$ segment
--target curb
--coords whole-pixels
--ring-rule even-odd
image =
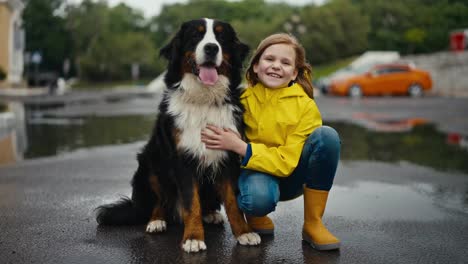
[[[48,89],[46,88],[30,88],[8,88],[4,89],[0,89],[0,96],[10,96],[14,97],[21,96],[37,96],[44,95],[48,93]]]

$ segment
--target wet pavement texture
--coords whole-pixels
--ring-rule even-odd
[[[324,219],[327,226],[341,239],[343,244],[341,250],[334,252],[317,252],[301,241],[303,206],[302,198],[280,204],[271,216],[276,225],[275,237],[263,238],[261,246],[247,247],[237,244],[227,224],[220,226],[206,226],[207,252],[192,254],[184,253],[179,246],[183,230],[181,225],[171,225],[164,234],[149,235],[144,232],[144,226],[124,227],[98,227],[94,219],[93,208],[130,194],[130,176],[136,167],[135,154],[144,142],[80,150],[57,157],[31,160],[14,166],[0,168],[0,208],[2,237],[0,241],[1,263],[464,263],[468,257],[465,244],[468,238],[468,175],[442,172],[404,162],[396,164],[364,161],[345,161],[340,164]]]
[[[468,113],[466,100],[455,101],[445,98],[428,98],[419,105],[407,98],[385,98],[362,100],[358,103],[347,99],[326,97],[316,99],[326,123],[338,129],[342,138],[343,152],[324,218],[326,226],[343,241],[340,251],[317,252],[302,241],[303,205],[302,198],[280,203],[271,216],[276,226],[274,237],[263,237],[261,246],[249,247],[238,245],[227,223],[220,226],[205,225],[207,251],[194,254],[185,253],[179,248],[183,231],[182,225],[171,225],[163,234],[146,234],[144,226],[122,227],[97,227],[93,209],[100,205],[114,201],[131,192],[130,179],[137,165],[135,155],[142,147],[152,125],[152,102],[141,99],[86,106],[71,106],[84,111],[96,110],[103,115],[91,117],[69,109],[66,116],[59,116],[60,110],[48,110],[47,114],[34,112],[26,126],[29,150],[25,155],[26,160],[7,166],[0,167],[0,263],[467,263],[468,195],[467,149],[447,143],[447,133],[457,133],[466,128],[468,121],[460,119]],[[421,125],[404,127],[397,131],[380,131],[376,124],[392,124],[410,118],[423,118],[429,121]],[[106,117],[105,112],[127,114],[132,105],[142,102],[143,107],[138,112],[139,116]],[[52,149],[45,153],[39,151],[47,148]]]

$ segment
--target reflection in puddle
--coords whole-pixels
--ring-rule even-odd
[[[39,117],[35,118],[32,118],[28,120],[28,124],[31,125],[82,125],[84,124],[84,120],[80,118],[48,118]]]
[[[349,160],[363,160],[393,162],[405,161],[441,170],[457,171],[468,173],[468,150],[447,140],[447,135],[437,131],[433,125],[416,125],[409,131],[397,132],[379,132],[367,129],[358,125],[340,122],[324,123],[333,127],[339,132],[342,143],[341,159],[344,161]],[[105,145],[128,143],[147,139],[153,127],[155,115],[129,115],[125,116],[98,117],[92,116],[74,118],[32,117],[16,131],[16,139],[22,145],[14,150],[20,153],[14,155],[28,159],[32,158],[55,155],[77,149]],[[10,139],[15,137],[15,135],[10,135]],[[5,135],[0,139],[5,140]]]
[[[377,182],[359,182],[357,185],[350,187],[336,185],[332,191],[341,195],[331,195],[328,212],[339,212],[339,216],[344,216],[358,220],[390,220],[388,221],[401,220],[430,221],[443,219],[447,216],[446,211],[458,213],[468,214],[468,205],[465,201],[465,192],[458,192],[442,191],[429,184],[400,185]]]
[[[21,158],[19,154],[20,153],[17,149],[16,137],[15,133],[11,133],[6,135],[2,135],[0,138],[0,164],[10,164],[14,163]]]
[[[154,121],[155,116],[135,116],[101,117],[91,117],[71,119],[56,119],[51,118],[43,119],[34,119],[26,125],[29,145],[25,154],[25,158],[30,158],[55,155],[77,149],[104,145],[108,145],[128,143],[146,139],[151,131]]]
[[[337,130],[340,135],[342,145],[341,160],[366,160],[392,162],[405,161],[441,170],[453,170],[468,173],[468,151],[459,145],[455,145],[447,143],[447,135],[437,131],[433,125],[422,125],[416,126],[410,131],[396,133],[392,132],[383,132],[371,131],[360,126],[346,123],[335,122],[324,124],[331,126]]]
[[[9,112],[0,112],[0,165],[8,164],[12,164],[18,161],[23,159],[23,154],[27,146],[27,140],[24,119],[24,108],[22,104],[16,103],[10,103],[8,106]]]

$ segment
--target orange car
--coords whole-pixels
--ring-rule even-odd
[[[432,80],[430,74],[427,72],[408,65],[400,64],[381,64],[374,67],[368,72],[360,75],[356,75],[349,77],[332,81],[329,88],[331,94],[348,96],[353,97],[359,97],[365,95],[385,95],[389,94],[396,95],[409,95],[415,97],[420,96],[426,91],[432,89]]]

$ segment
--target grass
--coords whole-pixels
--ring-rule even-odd
[[[344,67],[350,64],[356,57],[351,57],[349,58],[341,59],[330,63],[313,66],[313,77],[315,81],[319,78],[324,77],[334,72],[339,69]]]
[[[151,82],[153,80],[147,79],[143,79],[145,80],[132,81],[134,80],[115,81],[103,82],[98,82],[80,81],[73,85],[72,86],[73,89],[80,90],[101,90],[112,89],[121,86],[145,86]]]

